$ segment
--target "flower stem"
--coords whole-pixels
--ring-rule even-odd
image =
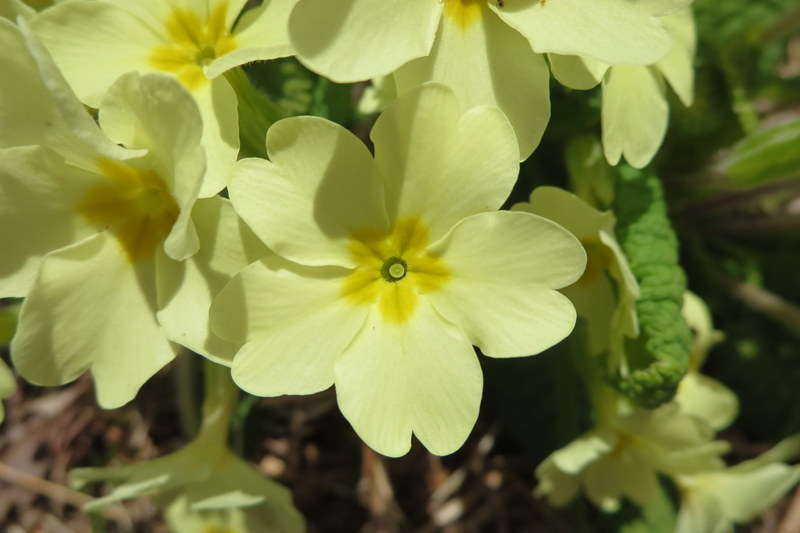
[[[177,406],[180,414],[180,422],[184,437],[188,439],[193,437],[197,434],[199,427],[199,413],[197,408],[196,385],[196,374],[197,368],[195,364],[197,357],[185,349],[180,349],[175,362],[175,370],[172,374],[175,386]]]
[[[198,439],[205,438],[221,441],[226,444],[228,435],[231,417],[238,404],[239,390],[233,382],[230,376],[230,369],[224,366],[206,360],[204,365],[205,385],[205,396],[202,408],[202,422]]]

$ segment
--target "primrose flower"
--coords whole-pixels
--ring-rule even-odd
[[[464,442],[476,419],[482,391],[482,373],[472,344],[493,358],[536,354],[564,338],[573,328],[576,312],[567,298],[554,290],[576,281],[585,267],[585,254],[576,239],[559,225],[528,213],[496,212],[511,191],[518,171],[514,133],[500,110],[486,106],[464,111],[447,86],[427,85],[397,100],[378,119],[370,135],[375,145],[375,159],[358,139],[336,124],[312,116],[279,120],[267,133],[269,161],[253,159],[239,161],[229,189],[234,206],[253,231],[278,255],[250,265],[226,286],[211,306],[212,327],[220,337],[244,344],[233,360],[232,373],[237,384],[249,393],[265,396],[314,393],[335,385],[340,408],[364,441],[380,453],[394,457],[408,452],[412,431],[433,454],[450,454]]]
[[[713,434],[710,428],[698,418],[682,413],[676,403],[669,403],[652,410],[634,408],[623,398],[608,388],[601,386],[595,393],[598,421],[592,430],[547,457],[535,470],[540,483],[535,493],[547,497],[553,505],[561,506],[571,502],[582,486],[591,502],[608,512],[617,511],[624,496],[641,507],[650,504],[658,492],[658,474],[674,475],[721,468],[724,464],[720,458],[728,449],[728,443],[721,441],[711,441]]]
[[[680,383],[674,401],[680,405],[683,412],[699,417],[717,431],[729,426],[737,416],[739,407],[738,399],[734,393],[719,381],[700,373],[700,369],[707,356],[708,351],[723,338],[722,333],[713,329],[711,315],[704,301],[688,290],[684,295],[682,312],[693,333],[689,370]]]
[[[204,172],[204,157],[200,142],[201,120],[196,104],[180,84],[166,76],[126,74],[110,88],[99,109],[100,128],[71,91],[42,47],[22,21],[24,35],[10,22],[0,18],[0,42],[6,52],[0,58],[0,67],[12,82],[0,87],[0,120],[19,127],[0,129],[0,258],[0,296],[25,297],[10,352],[15,368],[25,379],[39,385],[59,385],[70,381],[91,368],[101,406],[112,408],[130,401],[144,382],[173,358],[177,348],[168,338],[181,338],[188,318],[201,320],[192,326],[201,353],[215,342],[207,331],[205,313],[194,308],[205,298],[207,310],[211,297],[232,275],[227,269],[241,268],[247,261],[237,249],[246,244],[214,245],[217,235],[241,235],[236,215],[221,197],[204,200],[193,209]],[[219,345],[232,353],[237,347],[218,339]],[[198,256],[201,241],[208,249]],[[212,261],[212,252],[221,256]]]
[[[585,55],[567,57],[550,54],[551,69],[555,78],[563,84],[574,89],[589,89],[602,82],[602,106],[601,113],[603,148],[609,164],[616,165],[623,154],[629,164],[638,168],[644,167],[651,161],[661,144],[667,128],[669,113],[666,91],[665,79],[673,89],[682,103],[688,107],[693,103],[694,81],[693,61],[695,56],[696,36],[693,16],[690,6],[679,11],[663,16],[661,20],[672,36],[674,43],[666,56],[650,65],[614,65]]]
[[[753,520],[773,505],[800,480],[800,465],[790,466],[784,463],[800,453],[800,438],[795,436],[786,439],[757,458],[740,463],[732,467],[693,474],[676,476],[674,480],[680,492],[681,502],[675,533],[733,533],[736,524],[745,524]]]
[[[156,496],[156,502],[166,509],[167,519],[173,522],[178,514],[202,524],[213,524],[220,529],[193,529],[199,531],[300,533],[305,530],[303,518],[294,507],[290,491],[276,482],[260,474],[232,452],[227,444],[228,428],[232,411],[236,407],[237,389],[230,381],[227,368],[210,363],[206,367],[206,398],[203,408],[203,422],[198,435],[187,445],[178,451],[160,458],[132,465],[103,468],[80,468],[69,471],[70,482],[79,489],[92,482],[107,481],[117,485],[111,493],[92,502],[84,508],[89,511],[99,509],[113,502],[148,495]],[[260,525],[262,529],[246,529],[244,525]]]
[[[117,78],[129,71],[166,73],[174,76],[192,93],[200,108],[203,121],[203,145],[206,151],[209,170],[199,196],[213,196],[226,185],[231,167],[237,158],[239,143],[236,96],[230,84],[220,75],[227,70],[250,61],[271,59],[291,55],[286,28],[289,11],[295,0],[268,0],[259,7],[247,12],[236,22],[247,0],[190,0],[179,2],[156,0],[119,1],[109,0],[82,0],[63,3],[46,10],[32,21],[34,29],[43,41],[79,98],[90,107],[98,107],[104,94]]]
[[[587,353],[592,356],[610,352],[609,363],[614,371],[619,364],[624,363],[623,351],[624,337],[636,338],[639,332],[635,303],[639,296],[639,286],[616,239],[614,230],[616,219],[612,212],[595,209],[572,193],[553,187],[538,187],[532,192],[529,202],[515,204],[512,209],[530,212],[547,218],[563,226],[578,238],[586,250],[588,261],[586,271],[578,282],[562,291],[572,300],[580,317],[587,322]]]
[[[610,63],[649,64],[660,60],[670,49],[671,39],[658,17],[686,4],[686,0],[660,0],[644,2],[619,2],[615,0],[569,0],[547,1],[519,0],[421,0],[376,2],[372,0],[299,0],[289,19],[289,34],[299,59],[313,70],[336,81],[347,82],[370,79],[393,73],[401,95],[428,81],[441,82],[455,89],[462,106],[491,105],[501,108],[509,118],[517,134],[521,159],[526,159],[538,144],[549,118],[548,70],[542,54],[548,52],[585,55]]]

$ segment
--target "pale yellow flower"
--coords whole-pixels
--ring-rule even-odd
[[[790,466],[784,462],[797,456],[800,451],[800,437],[796,436],[784,440],[767,452],[756,458],[728,468],[705,471],[693,474],[679,475],[673,478],[680,492],[681,503],[675,533],[733,533],[736,524],[745,524],[755,519],[773,505],[800,480],[800,465]]]
[[[233,533],[300,533],[305,530],[303,518],[293,506],[291,491],[257,471],[231,451],[227,444],[230,417],[237,404],[238,389],[231,383],[228,368],[208,363],[206,367],[206,397],[203,407],[203,419],[199,433],[189,444],[175,452],[159,458],[131,465],[102,468],[79,468],[69,472],[70,483],[80,488],[89,483],[107,481],[116,485],[111,493],[86,505],[85,510],[98,510],[112,502],[148,495],[155,496],[156,503],[165,510],[166,517],[175,532],[198,531]]]
[[[585,267],[585,254],[576,239],[559,225],[529,213],[497,211],[512,190],[518,171],[514,133],[503,114],[496,107],[463,108],[449,88],[433,83],[400,98],[380,116],[371,133],[375,156],[350,132],[321,118],[301,117],[278,121],[269,131],[266,142],[270,160],[240,160],[229,189],[235,208],[257,235],[279,256],[250,265],[230,282],[213,303],[210,314],[216,334],[244,345],[233,360],[232,375],[239,386],[256,395],[310,394],[335,385],[339,407],[365,442],[384,455],[399,456],[409,451],[412,432],[434,454],[452,453],[463,443],[476,420],[482,392],[482,374],[473,344],[492,357],[514,357],[537,353],[563,339],[573,328],[576,313],[568,299],[555,290],[576,281]]]
[[[32,21],[34,29],[42,39],[77,95],[87,106],[98,107],[104,94],[117,78],[129,71],[167,73],[179,79],[195,98],[200,108],[203,121],[202,143],[206,151],[209,169],[200,192],[201,197],[213,196],[227,184],[231,167],[237,158],[239,143],[236,94],[221,74],[227,70],[250,61],[270,59],[292,55],[286,28],[289,11],[296,0],[268,0],[260,7],[247,12],[236,22],[247,0],[184,0],[173,2],[158,0],[80,0],[67,2],[46,10]]]
[[[713,329],[712,317],[704,301],[688,290],[684,295],[682,313],[693,333],[689,370],[680,383],[674,401],[680,405],[682,411],[700,418],[707,422],[712,428],[718,431],[730,425],[737,416],[739,407],[738,399],[734,393],[719,381],[701,374],[700,370],[710,349],[723,338],[721,332]]]
[[[521,159],[526,159],[538,144],[549,118],[549,75],[542,53],[585,54],[605,62],[625,64],[648,64],[660,60],[670,49],[671,39],[658,17],[687,4],[686,0],[650,0],[646,2],[621,2],[614,0],[505,1],[482,0],[300,0],[289,18],[290,38],[297,51],[297,57],[313,70],[336,81],[355,81],[376,78],[394,72],[399,94],[404,94],[429,81],[441,82],[453,88],[464,107],[491,105],[500,107],[509,118],[517,134]]]
[[[591,502],[608,512],[617,511],[624,497],[640,506],[646,506],[656,497],[659,485],[658,474],[675,475],[722,468],[724,464],[720,458],[729,449],[726,442],[712,441],[713,431],[702,420],[681,412],[677,403],[667,403],[653,410],[633,408],[625,399],[603,385],[596,390],[597,421],[593,429],[549,456],[537,467],[536,474],[540,482],[535,494],[547,497],[552,504],[559,506],[567,504],[583,489]]]
[[[15,369],[26,379],[39,385],[61,385],[91,369],[100,405],[111,408],[130,402],[144,381],[174,358],[177,340],[217,360],[229,359],[237,347],[212,336],[207,329],[207,312],[211,297],[247,260],[239,220],[222,197],[196,201],[205,170],[201,138],[201,119],[195,102],[180,84],[165,75],[128,73],[111,86],[100,107],[99,126],[70,90],[49,57],[22,21],[23,31],[5,19],[0,19],[0,41],[5,52],[0,58],[0,67],[10,82],[0,85],[0,122],[15,126],[0,129],[0,268],[0,296],[25,297],[11,351]],[[218,239],[230,241],[223,246],[215,244]]]
[[[616,219],[612,212],[597,210],[570,192],[553,187],[538,187],[531,194],[529,202],[515,204],[512,209],[530,212],[547,218],[563,226],[577,237],[586,250],[588,259],[587,268],[580,280],[563,291],[575,304],[579,317],[585,320],[587,328],[587,355],[594,356],[604,353],[609,354],[609,370],[616,373],[625,360],[623,347],[625,338],[634,338],[639,335],[638,320],[635,304],[639,296],[639,286],[616,239],[615,230]]]
[[[674,42],[669,53],[660,60],[649,65],[615,65],[586,56],[569,56],[550,55],[551,68],[555,78],[569,87],[577,89],[588,89],[602,82],[603,97],[601,114],[603,146],[609,164],[616,165],[623,155],[630,165],[641,168],[650,162],[660,147],[667,129],[669,110],[666,94],[666,82],[670,85],[684,105],[689,106],[693,103],[694,83],[694,59],[696,44],[695,26],[691,8],[687,7],[679,12],[666,15],[661,19],[673,38]]]

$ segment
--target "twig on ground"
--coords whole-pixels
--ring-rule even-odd
[[[795,492],[795,494],[791,502],[784,518],[779,527],[777,533],[794,533],[800,530],[800,487]]]
[[[60,502],[79,508],[95,500],[92,497],[68,487],[26,473],[16,469],[0,461],[0,478],[10,483]],[[109,505],[100,512],[105,516],[129,528],[133,525],[127,512],[123,507],[116,505]]]
[[[395,533],[400,531],[400,525],[403,520],[403,516],[395,500],[394,492],[383,461],[381,457],[364,443],[362,449],[362,476],[359,482],[358,490],[360,499],[369,512],[370,518],[370,526],[367,530],[373,533]]]

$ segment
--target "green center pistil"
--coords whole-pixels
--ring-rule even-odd
[[[389,282],[396,282],[404,278],[407,272],[407,263],[402,258],[392,257],[385,261],[383,266],[381,269],[381,274],[384,279]]]
[[[196,64],[200,66],[206,66],[210,64],[217,56],[216,48],[212,45],[206,45],[199,50],[196,55]]]

